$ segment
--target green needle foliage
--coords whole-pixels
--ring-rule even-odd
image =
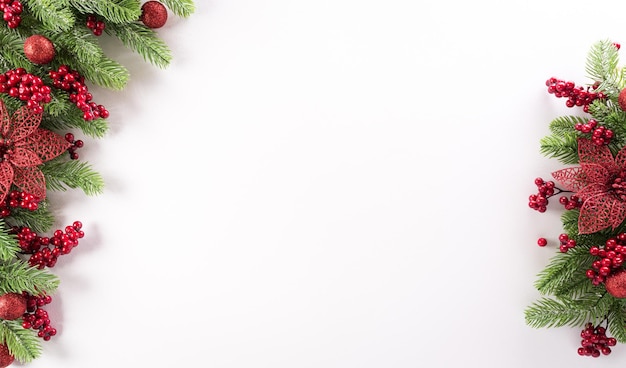
[[[609,331],[619,342],[626,343],[626,299],[617,298],[608,291],[604,282],[593,283],[586,273],[590,270],[599,271],[592,264],[603,258],[591,253],[592,246],[603,249],[608,240],[626,232],[626,221],[615,228],[609,227],[591,234],[580,234],[579,227],[581,212],[585,210],[585,202],[582,208],[566,210],[561,215],[563,233],[576,243],[575,247],[569,249],[565,252],[557,252],[549,261],[545,268],[539,272],[534,285],[541,296],[525,309],[525,320],[528,325],[535,328],[570,326],[582,327],[588,323],[598,326],[605,321]],[[626,111],[619,105],[618,96],[626,84],[625,69],[619,66],[618,47],[608,39],[596,43],[590,48],[585,65],[585,70],[590,80],[588,91],[600,92],[603,97],[594,100],[582,115],[568,115],[555,118],[549,124],[550,134],[540,139],[540,151],[544,156],[556,159],[564,165],[579,165],[578,144],[580,139],[590,139],[593,132],[583,132],[580,127],[595,119],[596,125],[612,131],[613,135],[607,147],[615,157],[626,145]],[[580,169],[576,174],[576,182],[588,184],[587,171]],[[611,269],[611,275],[625,269],[621,265],[619,269]],[[571,196],[578,193],[565,193],[559,195]]]
[[[42,353],[42,349],[37,337],[33,330],[27,330],[22,327],[20,320],[0,320],[0,342],[8,346],[9,350],[16,360],[22,363],[28,363],[39,357]]]
[[[59,279],[54,275],[44,269],[39,269],[29,266],[26,262],[14,261],[0,264],[0,294],[11,293],[19,293],[25,291],[33,295],[41,295],[45,293],[51,294],[56,290],[59,284]]]
[[[143,0],[19,0],[23,6],[20,24],[15,28],[9,28],[8,23],[0,19],[0,78],[4,78],[6,73],[20,68],[38,77],[50,88],[51,101],[43,105],[43,114],[39,128],[52,131],[60,135],[80,133],[87,137],[96,139],[105,137],[109,129],[107,119],[102,117],[86,118],[76,102],[76,95],[68,88],[55,84],[54,75],[61,65],[79,73],[86,86],[120,91],[125,88],[130,78],[129,70],[106,54],[101,45],[101,38],[106,37],[117,39],[124,47],[137,54],[154,67],[165,68],[171,63],[172,56],[169,48],[156,31],[145,26],[140,20]],[[8,293],[26,293],[36,296],[51,295],[59,287],[59,279],[45,268],[31,267],[27,258],[31,256],[17,232],[25,226],[40,236],[47,236],[56,221],[49,200],[44,198],[35,210],[29,210],[4,203],[0,205],[4,217],[0,217],[0,295]],[[45,178],[46,191],[62,192],[77,188],[89,196],[101,194],[104,189],[104,180],[91,164],[67,153],[37,166]],[[36,330],[22,328],[23,319],[11,321],[0,319],[0,344],[5,344],[18,362],[27,363],[40,356],[42,351]],[[41,65],[31,61],[25,51],[25,41],[32,35],[42,35],[54,44],[54,57],[49,63]],[[196,10],[192,0],[161,0],[175,16],[188,17]],[[0,97],[10,115],[22,107],[26,102],[4,90]],[[87,25],[88,17],[94,17],[105,24],[105,32],[98,37]],[[22,190],[15,185],[1,190]],[[97,101],[97,95],[90,102]],[[0,156],[0,162],[6,159]]]

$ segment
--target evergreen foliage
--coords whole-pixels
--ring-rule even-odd
[[[106,24],[103,36],[115,38],[125,47],[138,54],[148,63],[159,68],[165,68],[171,63],[172,56],[169,48],[156,31],[143,24],[140,19],[143,1],[137,0],[19,0],[24,8],[18,28],[10,28],[6,21],[0,20],[0,76],[20,68],[42,79],[45,85],[51,87],[50,102],[43,105],[43,115],[39,127],[63,135],[77,130],[89,138],[102,138],[108,133],[108,123],[106,117],[85,118],[70,90],[54,86],[52,74],[63,65],[84,77],[85,86],[117,90],[125,89],[130,77],[128,69],[107,55],[101,46],[100,39],[87,25],[87,19],[94,16]],[[32,231],[43,236],[53,228],[55,218],[48,199],[43,199],[35,211],[17,207],[11,208],[10,214],[0,219],[0,294],[11,293],[25,293],[35,296],[52,295],[59,286],[59,279],[45,268],[31,267],[28,261],[29,252],[22,248],[16,229],[28,228]],[[44,176],[47,191],[63,192],[72,189],[79,189],[89,196],[101,194],[105,184],[101,175],[87,162],[65,153],[38,166]],[[0,319],[0,344],[5,344],[18,362],[27,363],[40,356],[42,351],[37,331],[22,327],[22,318],[12,321]],[[25,40],[32,35],[42,35],[52,42],[55,54],[52,61],[43,65],[32,63],[25,53]],[[177,16],[188,17],[196,10],[192,0],[161,0]],[[10,114],[22,107],[26,102],[5,92],[0,92],[0,98]],[[10,189],[20,189],[15,185]]]
[[[17,361],[23,363],[27,363],[39,357],[42,353],[42,349],[33,330],[27,330],[23,328],[18,320],[0,320],[0,342],[7,345],[10,351]]]
[[[562,212],[561,219],[563,233],[576,242],[576,246],[564,252],[558,251],[538,274],[534,284],[540,295],[539,299],[525,309],[525,320],[528,325],[535,328],[569,326],[583,326],[589,323],[598,326],[605,321],[609,332],[621,343],[626,343],[626,299],[617,298],[610,294],[602,281],[594,284],[587,274],[599,257],[591,254],[592,247],[604,247],[607,241],[626,231],[626,221],[615,228],[610,227],[593,233],[585,234],[579,233],[579,223],[581,216],[581,209],[569,209]],[[626,85],[624,68],[619,67],[618,47],[607,39],[594,44],[589,51],[584,70],[592,81],[590,88],[603,93],[604,97],[595,100],[590,104],[584,114],[561,116],[554,119],[549,124],[550,134],[540,139],[540,152],[547,157],[556,159],[566,165],[578,164],[578,138],[589,138],[591,133],[575,129],[576,125],[587,124],[592,118],[601,126],[612,131],[614,135],[608,146],[614,157],[626,144],[626,112],[618,102],[619,93]]]

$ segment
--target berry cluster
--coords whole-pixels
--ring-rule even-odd
[[[49,76],[52,78],[54,87],[68,92],[70,101],[74,103],[83,113],[83,120],[90,121],[99,117],[104,118],[108,117],[109,113],[103,105],[99,105],[92,101],[93,95],[89,93],[88,88],[85,83],[84,77],[80,75],[78,71],[70,69],[67,65],[62,65],[56,70],[49,71]]]
[[[21,21],[20,15],[23,11],[23,7],[21,3],[17,0],[0,0],[0,8],[3,12],[3,18],[5,22],[7,22],[8,27],[13,29],[18,27]]]
[[[592,323],[587,323],[581,332],[580,336],[582,337],[581,346],[578,350],[578,354],[581,356],[591,356],[595,358],[599,357],[601,354],[608,355],[611,353],[611,347],[616,345],[617,341],[614,337],[606,337],[606,328],[599,326],[595,327]]]
[[[569,249],[574,248],[577,244],[575,240],[569,238],[568,234],[564,233],[563,233],[559,235],[559,240],[560,244],[559,249],[562,253],[566,253]]]
[[[11,210],[17,208],[25,209],[30,211],[34,211],[38,209],[40,200],[35,196],[29,193],[13,190],[5,197],[5,202],[0,204],[0,217],[4,218],[11,215]]]
[[[561,196],[559,199],[559,203],[563,205],[566,210],[578,209],[582,207],[583,202],[576,195],[572,195],[568,198],[567,196]]]
[[[587,277],[592,280],[592,283],[597,286],[606,280],[607,277],[615,270],[621,269],[626,255],[626,233],[620,233],[615,237],[609,238],[605,243],[603,247],[597,246],[592,246],[589,251],[591,255],[601,258],[596,260],[592,264],[592,269],[588,269],[586,272]]]
[[[530,195],[529,200],[529,207],[539,212],[545,212],[549,203],[548,198],[555,194],[555,183],[552,181],[545,181],[541,178],[536,178],[534,182],[537,187],[538,193]]]
[[[101,36],[105,28],[105,23],[102,21],[97,19],[95,15],[89,15],[87,18],[86,24],[87,28],[91,29],[94,35],[97,36]]]
[[[52,299],[49,295],[35,296],[25,293],[24,294],[27,298],[27,309],[22,318],[23,320],[22,327],[26,329],[33,329],[38,330],[38,337],[39,337],[46,341],[50,340],[52,336],[56,335],[57,330],[51,326],[48,312],[41,307],[51,303]]]
[[[593,143],[599,146],[609,144],[611,140],[614,136],[614,132],[610,129],[603,126],[598,126],[597,120],[593,119],[589,119],[587,123],[583,124],[582,123],[578,123],[574,125],[575,130],[579,131],[583,133],[591,133],[591,139]]]
[[[78,246],[79,239],[84,237],[84,233],[81,229],[83,224],[77,220],[70,226],[66,226],[64,231],[60,230],[56,230],[51,238],[38,236],[32,229],[25,227],[21,227],[14,230],[17,236],[19,245],[23,252],[31,255],[28,261],[29,265],[41,269],[45,267],[54,267],[57,261],[59,256],[69,254],[74,247]]]
[[[552,77],[546,81],[546,85],[548,88],[548,93],[552,94],[559,98],[567,98],[566,103],[566,107],[582,106],[585,112],[588,112],[588,107],[595,99],[603,99],[607,96],[602,92],[595,92],[597,85],[585,88],[576,86],[574,82],[566,81],[568,82]]]
[[[43,80],[39,77],[29,73],[23,68],[9,70],[0,76],[0,93],[6,93],[10,96],[26,102],[27,107],[37,113],[43,113],[43,105],[51,101],[51,88],[43,83]]]
[[[71,159],[75,160],[79,158],[79,154],[75,151],[79,148],[81,148],[84,146],[84,142],[81,140],[75,140],[74,134],[70,133],[66,133],[65,137],[66,141],[70,143],[71,145],[68,149],[69,154]]]

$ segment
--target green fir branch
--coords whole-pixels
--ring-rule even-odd
[[[122,90],[126,85],[130,77],[129,72],[126,68],[117,62],[106,57],[102,57],[100,60],[92,64],[71,63],[76,65],[76,68],[82,76],[86,79],[102,87],[114,90]]]
[[[141,55],[143,59],[161,68],[167,67],[170,63],[172,59],[171,51],[163,40],[159,38],[158,34],[153,30],[139,23],[128,23],[130,24],[118,25],[113,24],[105,29],[108,33],[117,36],[125,46]]]
[[[588,76],[595,81],[600,82],[598,90],[603,91],[610,96],[617,96],[623,83],[622,78],[622,73],[618,68],[619,58],[618,49],[611,40],[603,40],[593,44],[587,55],[585,70]]]
[[[97,14],[101,16],[106,20],[113,23],[127,23],[137,21],[141,15],[141,11],[140,2],[136,0],[69,0],[69,3],[79,11],[84,14]]]
[[[175,14],[181,17],[188,17],[195,12],[195,6],[193,0],[159,0]]]
[[[104,187],[104,181],[101,175],[97,172],[86,162],[75,160],[66,161],[56,160],[52,160],[45,163],[40,167],[46,178],[46,185],[48,190],[65,191],[69,188],[74,189],[78,188],[82,189],[85,194],[90,195],[102,194]]]
[[[17,254],[21,249],[17,240],[13,235],[9,234],[9,228],[6,224],[5,221],[0,219],[0,261],[7,261],[15,258]]]
[[[28,60],[24,54],[23,45],[23,40],[17,32],[4,27],[0,27],[0,55],[4,60],[11,65],[11,69],[20,68],[24,68],[27,70],[31,70],[33,64]]]
[[[581,326],[590,321],[595,323],[604,319],[611,308],[614,300],[615,299],[605,292],[602,294],[594,293],[590,293],[579,299],[563,298],[565,297],[555,299],[543,297],[530,305],[525,311],[525,318],[526,324],[534,328],[545,328],[568,326]]]
[[[554,119],[550,122],[549,127],[550,131],[555,135],[560,135],[569,134],[575,131],[575,125],[579,123],[584,125],[589,120],[581,116],[576,116],[570,115],[568,116],[561,116]]]
[[[45,113],[42,120],[46,118],[46,115],[50,115],[52,117],[59,117],[64,116],[70,113],[75,106],[76,105],[69,100],[69,95],[65,91],[59,90],[52,88],[51,95],[51,101],[44,105],[44,109]],[[43,120],[41,124],[44,128]]]
[[[74,26],[76,19],[74,14],[68,4],[67,0],[21,0],[28,13],[32,14],[45,28],[54,31],[68,31]]]
[[[626,311],[623,300],[615,299],[613,303],[612,307],[607,317],[608,319],[608,329],[611,335],[616,338],[618,342],[622,343],[626,343]]]
[[[589,248],[578,245],[565,253],[559,252],[553,257],[545,268],[538,274],[538,278],[535,282],[535,286],[540,293],[544,295],[557,293],[569,284],[575,278],[576,274],[585,274],[586,270],[590,268],[592,263],[596,258],[589,253]]]
[[[95,36],[84,27],[76,27],[69,31],[50,34],[50,40],[54,43],[58,53],[62,52],[63,50],[71,55],[80,64],[96,64],[104,57],[104,53]]]
[[[70,103],[69,107],[71,110],[64,115],[56,117],[57,116],[43,115],[40,127],[55,131],[61,131],[69,129],[78,128],[87,136],[95,138],[101,138],[105,136],[109,128],[106,119],[99,118],[89,121],[83,120],[82,111],[78,109],[75,105]]]
[[[21,319],[16,320],[0,320],[0,342],[4,343],[10,352],[19,363],[28,363],[41,356],[42,352],[41,343],[34,330],[22,328]]]
[[[31,211],[26,209],[16,208],[11,210],[11,217],[6,221],[15,226],[24,226],[28,227],[37,233],[44,233],[50,230],[54,224],[55,218],[53,214],[50,210],[49,201],[44,200],[39,203],[38,209],[35,211]]]
[[[39,269],[29,266],[26,262],[18,260],[0,265],[0,294],[11,293],[20,293],[25,291],[33,295],[52,294],[59,286],[59,280],[57,276],[44,269]]]
[[[554,134],[543,137],[540,141],[540,153],[549,158],[556,158],[562,163],[567,165],[576,164],[579,162],[578,153],[578,142],[577,144],[578,135],[574,132],[557,135]]]

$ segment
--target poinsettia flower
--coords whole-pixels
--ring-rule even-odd
[[[45,178],[38,166],[60,155],[70,147],[70,143],[61,136],[51,131],[40,128],[42,113],[36,113],[24,105],[10,116],[4,103],[0,99],[0,203],[2,203],[14,184],[22,191],[32,194],[42,201],[46,196],[46,187]]]

